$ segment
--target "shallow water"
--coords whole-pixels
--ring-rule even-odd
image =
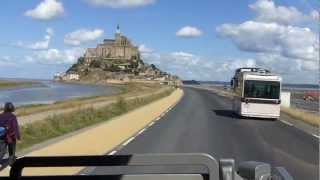
[[[9,89],[5,90],[0,90],[0,108],[4,102],[13,102],[17,106],[35,104],[48,104],[63,100],[81,97],[86,97],[104,95],[111,95],[116,93],[120,90],[118,88],[110,86],[83,85],[77,84],[67,84],[58,82],[50,81],[38,81],[42,84],[38,84],[32,87],[24,88]]]

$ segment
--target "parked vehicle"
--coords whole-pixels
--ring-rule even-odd
[[[304,93],[303,99],[307,101],[318,101],[319,99],[319,91],[308,91]]]

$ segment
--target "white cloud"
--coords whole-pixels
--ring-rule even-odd
[[[319,70],[319,62],[313,61],[300,61],[302,70],[309,71],[314,71],[318,72]]]
[[[169,53],[163,53],[163,54],[155,52],[144,55],[143,53],[142,57],[144,61],[150,64],[154,64],[162,70],[179,76],[180,78],[185,79],[208,80],[222,80],[229,81],[235,69],[239,67],[248,66],[255,66],[255,60],[251,59],[239,59],[226,61],[222,60],[208,59],[192,53],[181,51]]]
[[[186,26],[182,28],[176,32],[176,36],[181,37],[188,38],[192,38],[199,37],[203,34],[202,31],[195,27],[190,26]]]
[[[243,51],[256,53],[256,66],[269,69],[273,72],[281,74],[287,82],[290,81],[307,83],[305,82],[317,83],[317,72],[319,69],[319,35],[306,26],[308,25],[312,28],[315,22],[311,20],[319,20],[319,13],[316,11],[312,11],[307,15],[302,13],[293,7],[277,6],[275,4],[272,0],[258,0],[255,4],[249,5],[250,9],[257,13],[257,17],[253,20],[249,20],[239,24],[224,24],[216,28],[216,32],[223,37],[229,38],[239,49]]]
[[[289,25],[290,24],[296,24],[310,20],[309,16],[305,15],[294,7],[290,6],[291,7],[281,6],[276,6],[275,3],[271,0],[258,0],[253,4],[249,5],[250,9],[252,9],[257,15],[256,19],[257,21],[266,22],[275,22],[281,24]]]
[[[72,64],[76,62],[78,58],[82,56],[84,51],[84,49],[80,48],[70,48],[72,49],[63,50],[55,49],[51,49],[40,51],[37,52],[32,54],[31,56],[27,56],[26,59],[29,62],[36,62],[44,64]]]
[[[35,19],[40,20],[51,20],[61,16],[64,14],[64,8],[62,3],[56,0],[44,0],[33,9],[29,10],[28,9],[25,13],[25,16],[28,16]]]
[[[313,20],[317,22],[318,22],[320,18],[319,17],[319,11],[315,10],[314,10],[310,12],[310,16],[312,19]]]
[[[317,47],[319,43],[317,35],[308,28],[303,28],[292,26],[288,26],[280,25],[276,23],[267,23],[251,21],[247,21],[243,23],[238,25],[230,24],[225,24],[217,28],[217,32],[222,36],[230,38],[235,44],[238,48],[245,51],[254,52],[263,52],[278,53],[285,57],[298,59],[309,60],[315,61],[318,60],[319,49]]]
[[[51,28],[47,28],[46,31],[49,36],[53,36],[54,34],[54,30]]]
[[[5,68],[10,67],[14,67],[16,66],[16,62],[15,64],[10,56],[3,56],[1,57],[0,58],[0,67]]]
[[[145,44],[141,44],[141,46],[140,44],[138,48],[140,52],[140,53],[145,54],[151,53],[155,50],[148,48]]]
[[[35,50],[44,50],[49,48],[50,42],[52,37],[54,33],[54,30],[51,28],[47,28],[47,31],[46,29],[47,34],[45,35],[43,40],[32,43],[28,43],[20,41],[14,44],[16,46],[23,48]]]
[[[85,0],[89,3],[96,6],[102,6],[114,8],[131,8],[140,7],[153,4],[157,1],[155,0]]]
[[[87,29],[79,29],[81,30],[77,30],[66,35],[65,34],[64,41],[65,43],[71,45],[77,46],[83,43],[87,43],[88,42],[93,41],[99,38],[103,35],[104,31],[100,29],[89,30]]]
[[[256,67],[256,60],[252,59],[236,59],[234,60],[226,61],[222,63],[222,64],[217,71],[220,72],[229,72],[233,73],[236,69],[243,67]]]

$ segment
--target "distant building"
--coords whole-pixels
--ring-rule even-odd
[[[154,65],[153,64],[149,65],[143,62],[140,56],[139,48],[133,44],[128,38],[121,34],[119,26],[117,28],[114,39],[106,39],[100,44],[99,44],[94,48],[88,48],[85,52],[83,56],[78,59],[77,63],[73,64],[64,74],[59,74],[55,75],[55,80],[69,81],[73,81],[102,82],[117,82],[115,81],[130,82],[135,80],[142,81],[144,80],[149,81],[153,81],[160,82],[158,81],[177,80],[167,73],[163,72]]]
[[[116,59],[127,60],[131,60],[135,61],[140,60],[140,54],[138,48],[132,44],[128,38],[121,34],[119,26],[118,25],[115,35],[115,39],[105,39],[102,44],[98,44],[96,48],[88,48],[85,53],[84,55],[84,59],[86,64],[90,64],[93,60],[112,60]]]
[[[66,80],[79,80],[80,78],[79,74],[73,73],[69,74],[68,74],[65,76]]]

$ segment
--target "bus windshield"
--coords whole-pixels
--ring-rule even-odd
[[[268,81],[261,81],[251,80],[247,80],[245,81],[244,92],[244,97],[249,98],[254,98],[273,99],[279,99],[280,93],[280,82]]]

